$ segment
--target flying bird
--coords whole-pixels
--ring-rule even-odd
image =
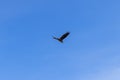
[[[63,43],[63,41],[70,33],[71,32],[67,32],[64,34],[59,38],[53,36],[53,39],[55,39],[62,43]]]

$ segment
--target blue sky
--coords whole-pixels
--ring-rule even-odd
[[[60,1],[52,0],[1,0],[0,3],[0,80],[120,80],[120,35],[120,1],[118,0],[58,0]],[[66,39],[63,44],[60,43],[52,39],[52,36],[61,36],[64,32],[69,31],[71,32],[70,36]]]

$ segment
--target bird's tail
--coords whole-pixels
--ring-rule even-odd
[[[59,39],[57,38],[53,36],[52,35],[53,39]]]

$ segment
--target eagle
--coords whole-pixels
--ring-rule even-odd
[[[70,33],[71,32],[67,32],[65,33],[59,38],[53,36],[53,39],[55,39],[62,43],[63,43],[63,41]]]

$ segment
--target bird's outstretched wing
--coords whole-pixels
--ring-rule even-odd
[[[70,33],[71,32],[67,32],[64,34],[59,38],[61,41],[67,37]]]

